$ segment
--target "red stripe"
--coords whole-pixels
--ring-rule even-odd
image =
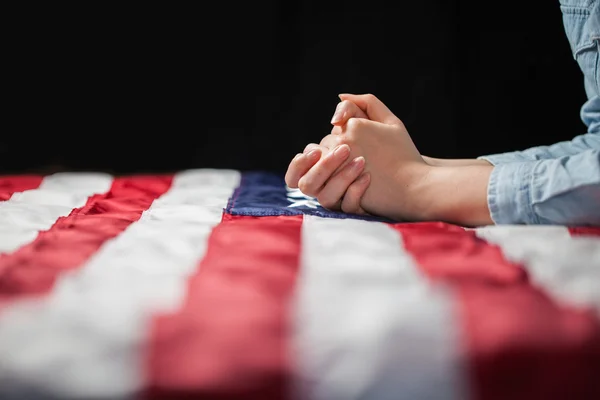
[[[600,238],[600,227],[568,227],[569,231],[572,236],[599,236]]]
[[[35,240],[12,253],[0,255],[0,311],[4,304],[21,296],[38,295],[48,292],[61,272],[79,267],[108,240],[115,237],[141,216],[142,212],[148,208],[155,199],[167,191],[171,185],[172,177],[154,177],[136,176],[115,179],[107,193],[91,196],[83,207],[73,210],[69,216],[59,218],[49,230],[40,232]]]
[[[506,260],[499,248],[476,237],[475,232],[444,224],[400,224],[394,226],[402,235],[406,249],[412,254],[420,266],[433,280],[449,284],[459,296],[464,332],[464,341],[470,365],[471,388],[476,399],[546,400],[574,398],[579,399],[600,399],[600,323],[591,311],[566,307],[558,303],[529,281],[522,267]]]
[[[189,281],[187,298],[181,310],[175,314],[156,317],[153,326],[150,347],[148,397],[156,398],[262,399],[285,399],[290,371],[290,363],[287,356],[289,332],[288,321],[289,316],[288,305],[293,289],[299,261],[302,217],[236,217],[226,216],[221,224],[215,227],[208,241],[208,249],[195,274]]]
[[[43,176],[35,175],[17,175],[15,176],[0,176],[0,201],[4,201],[9,199],[16,192],[22,192],[28,190],[35,189],[39,187],[43,179]]]

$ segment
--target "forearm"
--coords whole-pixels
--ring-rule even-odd
[[[576,226],[600,226],[600,151],[589,150],[580,154],[553,159],[511,163],[494,166],[425,167],[426,172],[420,175],[409,196],[413,208],[411,216],[416,220],[435,220],[453,223],[464,226],[476,226],[492,224],[526,224],[530,225],[545,224]]]
[[[443,159],[430,157],[426,156],[422,156],[423,160],[428,164],[432,166],[447,166],[451,167],[458,166],[481,165],[492,165],[488,161],[481,159]]]
[[[415,209],[415,220],[442,221],[464,226],[479,226],[493,224],[488,206],[487,195],[488,183],[493,167],[488,165],[467,165],[430,167],[418,184],[414,186],[413,198],[418,205]]]

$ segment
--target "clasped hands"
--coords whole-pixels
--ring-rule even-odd
[[[482,166],[480,160],[471,160],[441,167],[435,164],[432,158],[421,156],[402,121],[391,112],[386,105],[373,95],[342,94],[331,121],[333,127],[330,134],[324,137],[319,144],[310,144],[290,162],[285,178],[286,184],[291,188],[298,188],[306,195],[316,198],[324,208],[354,214],[372,214],[400,221],[421,221],[440,220],[466,225],[482,225],[491,223],[486,200],[487,180],[492,167],[488,165]]]

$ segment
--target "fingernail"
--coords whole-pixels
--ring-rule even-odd
[[[342,119],[342,115],[343,113],[338,110],[336,110],[331,120],[331,124],[335,124],[341,121]]]
[[[319,157],[320,151],[320,149],[314,149],[307,153],[307,155],[308,159],[313,160]]]
[[[348,145],[344,144],[337,147],[334,152],[334,155],[340,157],[345,157],[349,155],[350,151],[350,149]]]
[[[302,153],[298,153],[293,159],[294,160],[296,160],[302,156],[304,155]]]
[[[360,156],[358,157],[356,157],[352,162],[352,168],[355,170],[359,170],[363,168],[365,164],[365,160],[364,157]]]

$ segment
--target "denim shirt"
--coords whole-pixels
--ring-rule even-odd
[[[587,133],[577,136],[572,140],[545,146],[536,147],[521,151],[478,157],[486,160],[494,165],[488,185],[488,204],[492,219],[497,224],[543,224],[600,226],[600,51],[600,0],[560,0],[565,30],[568,37],[572,52],[584,75],[584,85],[588,99],[581,109],[581,117],[587,128]]]

